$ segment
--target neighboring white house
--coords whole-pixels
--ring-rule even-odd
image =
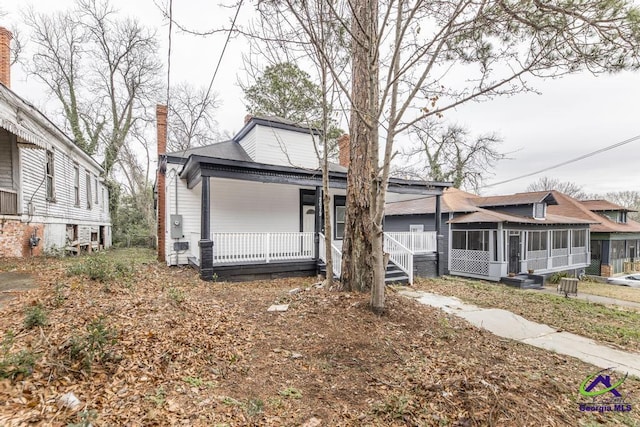
[[[45,116],[33,106],[10,89],[9,58],[9,44],[12,34],[0,27],[0,256],[17,257],[36,255],[55,250],[94,250],[111,245],[111,227],[108,202],[109,198],[108,191],[100,177],[103,170],[97,162],[83,151]]]
[[[279,118],[267,117],[248,117],[241,131],[231,140],[179,152],[165,153],[165,108],[158,106],[158,148],[160,167],[156,189],[158,193],[159,257],[169,265],[191,264],[199,268],[203,279],[215,277],[239,280],[251,278],[315,274],[325,255],[322,210],[322,175],[314,142],[316,131]],[[332,249],[335,259],[339,259],[344,231],[347,166],[332,164],[329,172],[332,227]],[[423,195],[439,195],[442,191],[442,184],[393,179],[389,183],[389,192]],[[400,264],[399,269],[412,272],[412,267],[393,257],[391,262]],[[339,275],[340,262],[334,265],[334,274]],[[343,152],[340,159],[349,159]]]

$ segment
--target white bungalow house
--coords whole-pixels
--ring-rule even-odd
[[[552,214],[549,207],[558,205],[557,193],[546,191],[487,197],[481,197],[453,188],[444,191],[440,216],[434,198],[418,198],[386,204],[385,231],[435,230],[436,217],[444,224],[442,231],[446,239],[443,245],[444,273],[448,274],[506,282],[520,286],[541,284],[544,276],[557,271],[583,271],[590,263],[590,225],[598,222],[590,218],[568,216],[572,213],[557,208]]]
[[[322,176],[314,143],[315,130],[273,117],[247,117],[244,126],[231,140],[178,152],[165,153],[166,141],[166,107],[158,106],[158,136],[159,170],[157,179],[159,258],[169,265],[191,264],[199,269],[202,279],[209,280],[213,278],[239,280],[267,277],[317,274],[325,257],[322,211]],[[342,142],[341,164],[332,165],[329,174],[332,221],[332,252],[335,259],[339,259],[344,230],[346,187],[348,153],[344,152],[348,145]],[[393,179],[389,183],[389,193],[439,196],[446,184]],[[413,258],[407,256],[409,250],[387,235],[384,243],[391,255],[391,265],[401,273],[398,277],[411,281],[413,274]],[[334,274],[340,276],[340,262],[334,262]]]
[[[64,251],[95,250],[111,245],[111,226],[108,202],[109,198],[108,191],[101,178],[103,169],[95,160],[84,152],[43,114],[31,104],[10,89],[10,49],[11,33],[0,26],[0,257],[18,257],[41,254],[47,251]]]

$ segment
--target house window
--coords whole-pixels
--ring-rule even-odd
[[[80,206],[80,172],[79,167],[76,163],[74,166],[74,194],[75,206],[78,207]]]
[[[473,231],[452,231],[452,249],[474,250],[479,251],[489,251],[489,230],[475,230]]]
[[[619,218],[620,218],[619,222],[622,223],[627,223],[627,212],[621,211],[620,214]]]
[[[552,249],[564,249],[568,248],[568,231],[566,230],[559,230],[553,232],[553,236]]]
[[[91,209],[92,205],[92,199],[93,201],[92,194],[91,175],[88,171],[86,174],[86,201],[87,201],[86,205],[87,209]]]
[[[533,218],[536,219],[544,219],[545,217],[545,204],[543,203],[534,203],[533,208]]]
[[[411,233],[420,233],[424,232],[424,225],[422,224],[412,224],[414,225],[410,225],[409,228]]]
[[[576,248],[579,247],[586,247],[586,230],[574,230],[572,233],[572,247]]]
[[[105,195],[105,191],[104,187],[101,187],[102,201],[101,207],[101,211],[104,212],[105,210],[106,202]]]
[[[466,250],[467,246],[467,236],[466,231],[452,231],[452,249],[461,249]]]
[[[55,201],[54,176],[54,155],[53,151],[46,150],[46,164],[45,168],[46,178],[46,199],[49,201]]]
[[[547,231],[530,231],[528,234],[528,251],[539,251],[547,249]]]
[[[346,196],[334,196],[334,235],[336,240],[342,240],[344,237],[345,224],[346,208],[345,206],[346,202]]]
[[[468,231],[468,235],[467,239],[468,243],[468,250],[488,251],[489,242],[488,235],[488,230],[483,231]]]

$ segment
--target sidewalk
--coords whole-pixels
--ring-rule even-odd
[[[578,292],[577,296],[572,295],[568,298],[576,298],[587,301],[604,305],[618,306],[640,310],[640,303],[601,296],[583,293]],[[562,295],[557,292],[555,287],[549,287],[547,288],[526,290],[532,292],[542,292],[555,295]]]
[[[593,340],[574,334],[566,332],[560,332],[546,325],[533,322],[506,310],[481,308],[474,305],[462,303],[459,299],[420,291],[411,291],[401,290],[399,294],[416,300],[420,303],[441,309],[464,319],[476,326],[484,329],[498,336],[515,340],[527,344],[577,358],[583,361],[602,368],[612,368],[622,373],[628,373],[640,378],[640,354],[617,350],[607,346],[598,344]]]

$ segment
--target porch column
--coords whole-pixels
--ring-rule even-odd
[[[496,242],[497,258],[496,258],[499,263],[505,263],[504,254],[505,253],[504,246],[505,248],[504,237],[503,225],[502,223],[498,223],[497,233],[497,237]]]
[[[211,241],[210,224],[210,177],[203,175],[201,183],[201,238],[199,242],[200,252],[200,279],[209,281],[213,279],[213,242]]]
[[[445,271],[443,248],[442,242],[443,242],[442,228],[441,219],[442,215],[441,210],[441,194],[436,195],[435,206],[435,214],[436,248],[436,256],[437,276],[443,276]]]
[[[551,245],[553,240],[553,235],[554,231],[550,229],[547,233],[547,269],[552,269],[553,267],[553,261],[552,257],[553,253],[553,250]]]
[[[315,191],[315,200],[314,207],[315,211],[314,234],[314,258],[317,262],[320,256],[319,251],[319,234],[322,229],[322,217],[323,207],[322,203],[323,199],[323,192],[322,187],[316,186]]]

